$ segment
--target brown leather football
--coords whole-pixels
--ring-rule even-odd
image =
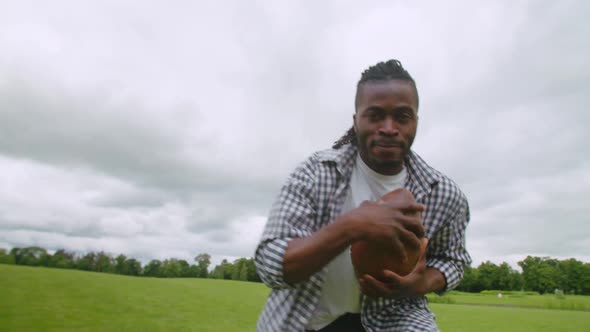
[[[390,270],[401,276],[405,276],[413,270],[422,254],[426,248],[427,242],[426,238],[421,238],[421,247],[417,249],[406,247],[407,262],[403,263],[399,255],[390,248],[370,243],[366,241],[357,241],[352,244],[351,249],[351,257],[352,263],[358,276],[368,274],[378,278],[384,269]],[[405,189],[399,189],[386,194],[380,198],[381,202],[408,197],[414,200],[412,193]]]

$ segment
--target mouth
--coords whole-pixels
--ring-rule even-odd
[[[396,142],[388,142],[378,141],[373,143],[373,146],[389,149],[390,148],[403,148],[404,145],[402,143]]]

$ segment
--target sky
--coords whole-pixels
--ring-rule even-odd
[[[467,1],[366,1],[51,1],[0,1],[0,248],[34,246],[79,252],[102,251],[148,260],[176,257],[190,261],[199,253],[211,253],[214,265],[224,258],[252,257],[271,206],[288,175],[312,152],[330,147],[352,124],[355,87],[363,69],[380,61],[398,58],[417,81],[420,98],[418,134],[412,148],[431,165],[454,180],[469,199],[471,219],[467,232],[467,247],[475,266],[484,261],[516,263],[529,255],[590,260],[590,146],[588,140],[590,93],[590,3],[583,1],[502,1],[478,3]]]

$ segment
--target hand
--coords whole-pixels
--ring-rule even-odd
[[[421,218],[421,212],[424,212],[426,208],[425,206],[416,202],[412,193],[406,189],[400,188],[385,194],[377,202],[377,204],[384,205],[397,210],[406,216],[411,218],[400,218],[400,221],[404,223],[404,227],[414,233],[419,238],[424,237],[424,229]]]
[[[364,201],[359,207],[347,213],[353,217],[351,219],[356,221],[357,239],[385,248],[391,248],[392,252],[397,253],[401,261],[407,261],[406,248],[411,248],[418,250],[421,245],[420,240],[424,235],[425,231],[422,223],[421,212],[425,211],[425,206],[416,202],[412,194],[408,191],[404,189],[400,189],[385,195],[377,202]]]
[[[370,275],[366,274],[359,279],[360,288],[362,293],[370,297],[400,298],[409,297],[417,297],[422,296],[432,290],[429,286],[433,283],[429,279],[432,274],[427,273],[426,260],[426,252],[428,240],[423,238],[422,247],[422,252],[421,256],[412,272],[405,276],[401,276],[389,270],[383,270],[382,274],[376,278]]]

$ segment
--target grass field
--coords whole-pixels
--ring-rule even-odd
[[[164,279],[132,277],[68,270],[37,268],[0,264],[0,331],[228,331],[252,331],[269,290],[261,284],[205,279]],[[436,313],[439,325],[444,332],[460,331],[590,331],[590,312],[465,305],[432,303],[431,308]],[[467,301],[482,304],[496,304],[488,302],[495,296],[478,296],[484,300],[478,302],[466,296]],[[463,294],[457,294],[457,299],[463,298]],[[540,295],[538,301],[545,301]],[[585,301],[588,297],[579,297]]]
[[[205,279],[163,279],[131,277],[81,271],[38,268],[0,264],[0,331],[198,331],[252,331],[268,290],[261,284]]]
[[[456,292],[453,291],[441,298],[434,295],[428,295],[432,302],[437,302],[451,304],[472,304],[498,306],[532,308],[590,311],[590,296],[566,295],[561,298],[553,294],[537,295],[525,295],[519,294],[507,295],[505,294],[500,298],[495,295],[490,295]]]
[[[437,314],[437,322],[443,332],[465,332],[469,331],[486,332],[519,332],[579,331],[590,331],[590,312],[519,308],[503,308],[483,306],[441,304],[431,304],[431,309]]]

